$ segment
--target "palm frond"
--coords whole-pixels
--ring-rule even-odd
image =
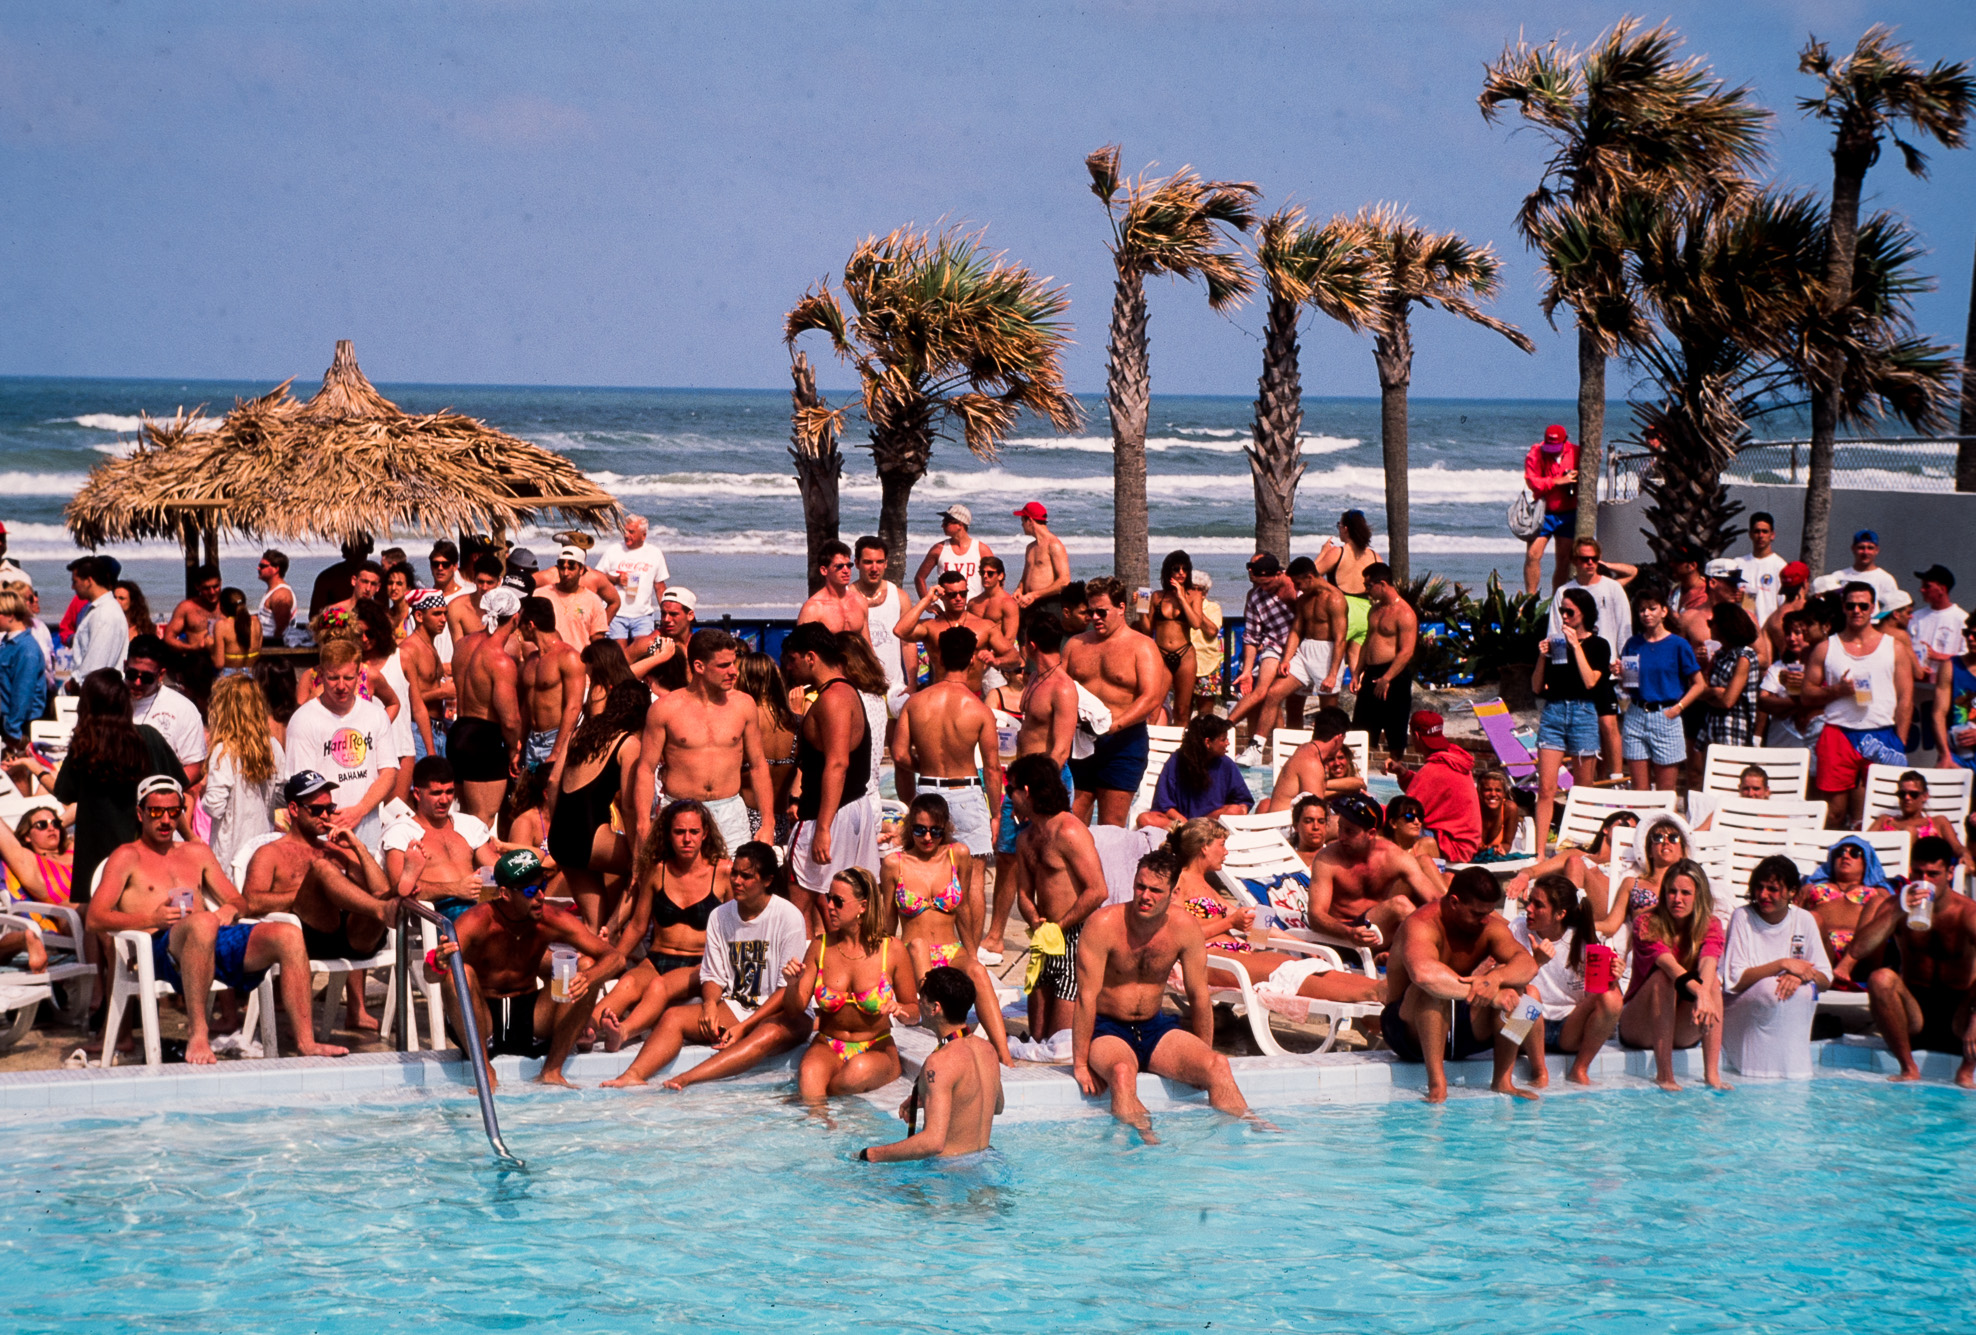
[[[1382,333],[1404,324],[1409,306],[1416,304],[1438,307],[1498,333],[1526,352],[1535,352],[1535,343],[1516,327],[1482,311],[1473,298],[1493,296],[1499,283],[1500,263],[1489,244],[1475,245],[1454,232],[1428,233],[1396,204],[1381,204],[1361,210],[1350,223],[1376,261],[1381,285]]]
[[[1289,206],[1279,210],[1261,224],[1255,256],[1271,293],[1299,306],[1309,306],[1357,332],[1378,322],[1382,276],[1368,237],[1352,220],[1338,215],[1320,226],[1309,223],[1302,207]]]
[[[1856,134],[1876,146],[1883,133],[1895,139],[1908,171],[1919,178],[1927,176],[1927,157],[1919,148],[1893,132],[1893,125],[1903,125],[1949,149],[1964,148],[1972,101],[1976,101],[1976,83],[1966,62],[1938,62],[1925,68],[1912,59],[1909,46],[1895,41],[1893,28],[1876,23],[1862,35],[1851,54],[1835,62],[1824,43],[1813,37],[1800,53],[1799,70],[1821,81],[1819,95],[1799,99],[1800,112],[1838,126],[1842,137]]]
[[[1115,143],[1103,147],[1087,156],[1086,165],[1091,178],[1091,187],[1094,194],[1109,208],[1119,186],[1119,168],[1122,146]]]
[[[1227,232],[1248,232],[1258,221],[1255,202],[1261,192],[1254,183],[1206,180],[1186,166],[1168,178],[1156,178],[1144,173],[1123,183],[1111,177],[1114,194],[1106,199],[1109,211],[1122,191],[1122,201],[1114,212],[1114,258],[1121,271],[1200,280],[1207,286],[1211,308],[1225,312],[1254,290],[1254,277],[1239,249],[1229,247]]]

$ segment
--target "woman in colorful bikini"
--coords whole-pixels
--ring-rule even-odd
[[[1891,892],[1891,884],[1872,846],[1858,835],[1850,835],[1831,845],[1825,862],[1803,880],[1795,903],[1811,912],[1819,924],[1829,958],[1837,961],[1850,945],[1857,930]],[[1877,961],[1862,961],[1853,972],[1854,978],[1869,976]],[[1859,984],[1834,983],[1835,990],[1861,990]]]
[[[1948,842],[1958,860],[1968,864],[1969,856],[1953,823],[1944,817],[1925,810],[1930,793],[1926,778],[1917,770],[1908,770],[1898,777],[1896,790],[1899,811],[1878,817],[1870,827],[1874,831],[1900,830],[1910,834],[1910,845],[1931,834]]]
[[[818,1029],[797,1070],[799,1091],[805,1103],[818,1103],[830,1096],[863,1093],[898,1079],[902,1068],[892,1033],[894,1015],[914,1024],[920,1018],[916,982],[909,954],[890,936],[888,902],[869,870],[851,866],[832,879],[819,907],[825,930],[810,941],[796,985],[784,994],[783,1013],[794,1020],[813,1001],[817,1013]]]
[[[916,979],[922,979],[933,967],[950,966],[966,974],[976,987],[978,1017],[1002,1064],[1013,1065],[993,983],[975,956],[979,931],[968,908],[966,888],[973,859],[964,845],[952,839],[950,812],[945,798],[935,792],[918,795],[908,808],[900,850],[882,859],[880,893],[892,903],[897,915],[900,934]]]
[[[613,990],[598,1006],[596,1017],[609,1051],[616,1051],[627,1040],[649,1029],[668,1008],[697,993],[707,924],[715,908],[730,897],[731,861],[720,833],[702,802],[682,799],[665,807],[647,835],[651,846],[641,863],[652,867],[633,897],[623,930],[628,940],[650,929],[647,956],[621,976]]]
[[[1159,587],[1150,594],[1144,631],[1151,636],[1171,676],[1176,711],[1169,721],[1178,725],[1187,722],[1193,697],[1196,666],[1192,635],[1195,628],[1209,628],[1201,606],[1205,595],[1192,587],[1193,569],[1190,555],[1182,549],[1169,553],[1162,562]]]
[[[59,805],[51,798],[34,798],[11,831],[0,824],[0,858],[5,864],[8,895],[57,906],[72,904],[73,859]],[[51,918],[47,925],[56,925]]]
[[[1601,911],[1598,906],[1606,897],[1595,894],[1596,927],[1601,938],[1612,936],[1622,926],[1651,910],[1660,900],[1666,877],[1672,867],[1692,857],[1690,833],[1686,822],[1672,815],[1654,817],[1635,837],[1634,861],[1645,870],[1622,876],[1617,892]]]

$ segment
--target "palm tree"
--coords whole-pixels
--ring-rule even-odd
[[[1382,205],[1361,211],[1349,224],[1359,232],[1378,273],[1377,315],[1369,322],[1375,331],[1374,351],[1381,387],[1381,426],[1389,559],[1398,583],[1409,579],[1408,417],[1407,406],[1413,351],[1409,324],[1412,306],[1437,307],[1498,332],[1527,353],[1535,353],[1535,344],[1517,328],[1483,312],[1471,298],[1495,295],[1501,266],[1489,245],[1476,246],[1454,233],[1428,233],[1395,205]]]
[[[1226,228],[1245,233],[1256,223],[1253,202],[1260,192],[1253,183],[1203,180],[1186,166],[1169,178],[1120,178],[1120,146],[1113,143],[1086,158],[1094,193],[1104,203],[1112,228],[1116,283],[1108,349],[1108,403],[1114,447],[1114,573],[1132,587],[1147,584],[1148,558],[1145,439],[1150,387],[1144,278],[1162,274],[1205,282],[1211,310],[1225,313],[1253,290],[1253,279],[1239,250],[1226,249]]]
[[[1960,385],[1960,409],[1957,430],[1960,437],[1957,447],[1956,490],[1963,492],[1976,491],[1976,270],[1972,270],[1968,320],[1963,355]]]
[[[882,238],[868,237],[857,246],[843,270],[842,283],[854,314],[849,320],[826,282],[807,292],[785,319],[785,343],[812,329],[827,333],[837,354],[857,369],[881,491],[879,534],[889,549],[888,578],[903,578],[910,490],[927,471],[934,439],[956,422],[966,445],[977,456],[990,460],[1024,409],[1040,414],[1066,432],[1082,423],[1078,406],[1064,386],[1061,363],[1070,328],[1060,319],[1069,305],[1063,290],[981,245],[981,234],[948,229],[935,234],[901,228]]]
[[[1593,536],[1597,521],[1597,484],[1603,447],[1607,359],[1650,336],[1627,282],[1617,215],[1644,200],[1709,201],[1747,190],[1747,174],[1763,159],[1762,134],[1770,114],[1752,104],[1748,88],[1725,88],[1700,59],[1677,59],[1681,38],[1665,24],[1642,32],[1638,20],[1627,18],[1582,52],[1565,49],[1555,40],[1540,48],[1519,42],[1487,69],[1478,105],[1491,123],[1510,103],[1554,145],[1538,187],[1525,198],[1517,219],[1527,244],[1544,255],[1548,283],[1543,308],[1548,319],[1562,303],[1577,316],[1579,368],[1579,536]],[[1576,212],[1576,226],[1561,230],[1554,215],[1561,206]],[[1579,244],[1569,249],[1556,244],[1567,234]]]
[[[1319,227],[1307,222],[1302,208],[1292,207],[1279,210],[1261,225],[1256,254],[1268,294],[1263,363],[1248,454],[1255,494],[1255,550],[1289,561],[1296,489],[1305,469],[1300,457],[1301,407],[1298,322],[1307,305],[1357,331],[1377,318],[1378,278],[1364,239],[1348,219],[1336,218]]]
[[[820,572],[822,545],[839,539],[840,512],[839,489],[843,458],[838,442],[846,409],[831,409],[816,388],[815,372],[806,354],[798,350],[792,357],[792,416],[790,453],[795,469],[805,515],[809,591],[814,594],[823,582]]]
[[[1864,178],[1879,156],[1883,136],[1893,138],[1911,175],[1926,178],[1926,156],[1892,129],[1898,123],[1951,149],[1965,145],[1964,130],[1976,87],[1966,63],[1941,63],[1925,69],[1910,59],[1907,46],[1894,42],[1892,29],[1876,24],[1861,37],[1851,55],[1835,63],[1825,45],[1813,37],[1800,54],[1800,70],[1823,81],[1820,96],[1800,99],[1800,110],[1834,125],[1833,177],[1820,322],[1809,330],[1809,356],[1805,359],[1812,423],[1800,558],[1817,570],[1825,566],[1835,436],[1842,414],[1842,348],[1853,339],[1846,326],[1858,317],[1855,265],[1860,235],[1859,211]]]

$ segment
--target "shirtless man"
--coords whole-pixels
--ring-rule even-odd
[[[336,785],[315,770],[301,770],[287,778],[282,791],[288,818],[288,833],[256,850],[246,868],[242,892],[246,913],[256,917],[285,912],[299,917],[305,951],[310,960],[365,959],[375,954],[399,916],[398,901],[384,872],[365,845],[348,830],[334,827]]]
[[[1448,1090],[1445,1064],[1492,1048],[1494,1060],[1491,1090],[1525,1099],[1538,1099],[1537,1093],[1513,1085],[1511,1075],[1519,1046],[1500,1034],[1503,1018],[1519,1004],[1538,968],[1534,959],[1514,938],[1506,921],[1492,911],[1503,903],[1503,890],[1492,873],[1472,866],[1456,872],[1447,896],[1406,918],[1389,963],[1387,1000],[1382,1013],[1382,1035],[1403,1063],[1423,1062],[1427,1072],[1426,1102],[1446,1102]],[[1454,1002],[1454,1020],[1450,1026],[1448,1002]]]
[[[1022,523],[1023,533],[1031,539],[1024,553],[1024,568],[1015,597],[1025,621],[1035,613],[1048,612],[1061,613],[1061,596],[1071,579],[1071,569],[1065,545],[1049,530],[1047,509],[1039,502],[1032,501],[1013,513]]]
[[[528,769],[547,767],[549,791],[558,791],[568,745],[579,721],[588,690],[587,670],[577,649],[556,632],[556,606],[547,597],[533,596],[523,599],[519,626],[524,641],[535,650],[520,667],[519,698],[527,731],[522,763]]]
[[[989,1149],[993,1118],[1004,1109],[997,1055],[988,1040],[974,1036],[967,1017],[975,999],[974,985],[961,970],[943,966],[932,969],[919,983],[922,1012],[930,1018],[940,1046],[925,1058],[913,1090],[898,1111],[907,1128],[907,1138],[893,1144],[868,1146],[857,1156],[868,1163],[959,1157]],[[915,1122],[922,1111],[925,1116],[925,1130],[919,1130]]]
[[[413,716],[416,759],[438,754],[437,738],[442,735],[446,708],[454,696],[452,680],[438,653],[437,637],[446,630],[444,595],[435,589],[415,590],[408,599],[414,619],[414,630],[399,644],[399,658],[413,701],[422,702],[423,708],[414,708]]]
[[[689,683],[685,689],[669,693],[649,706],[643,731],[634,800],[637,813],[637,845],[642,859],[653,816],[657,768],[664,768],[663,787],[668,800],[697,799],[706,806],[729,851],[750,840],[747,801],[740,795],[744,763],[757,811],[773,811],[773,793],[754,700],[736,689],[740,643],[726,631],[711,628],[694,631],[687,647]],[[643,885],[646,867],[635,869],[632,884]]]
[[[909,802],[907,794],[936,793],[948,803],[952,836],[973,854],[963,913],[968,926],[979,936],[984,910],[982,883],[986,860],[994,848],[990,814],[1001,809],[1002,789],[995,713],[966,687],[966,678],[977,649],[975,634],[963,626],[944,630],[938,638],[936,680],[910,698],[899,718],[892,747],[896,791]]]
[[[1026,826],[1016,838],[1016,854],[1022,865],[1024,881],[1038,914],[1031,933],[1033,950],[1037,933],[1048,924],[1057,927],[1064,938],[1064,954],[1042,952],[1042,968],[1029,1002],[1031,1035],[1047,1037],[1073,1026],[1073,1005],[1079,997],[1078,942],[1083,923],[1105,903],[1107,891],[1099,858],[1088,826],[1070,811],[1070,798],[1061,781],[1059,763],[1041,752],[1020,756],[1009,766],[1007,782],[1015,816]]]
[[[1289,574],[1298,591],[1294,621],[1283,651],[1281,669],[1266,690],[1251,691],[1228,716],[1232,724],[1255,712],[1254,736],[1269,738],[1280,723],[1282,703],[1295,693],[1316,692],[1322,706],[1337,705],[1340,677],[1345,664],[1350,612],[1344,594],[1316,574],[1315,566],[1303,557],[1291,563]]]
[[[993,681],[984,672],[984,687],[989,688],[1007,684],[1002,672],[1014,667],[1020,660],[1019,624],[1021,611],[1020,604],[1005,591],[1006,569],[1000,557],[983,557],[981,565],[982,594],[968,601],[968,613],[995,626],[1008,646],[1007,650],[995,660]]]
[[[460,551],[451,540],[441,539],[435,542],[428,558],[428,562],[434,587],[450,601],[472,593],[472,585],[460,570]]]
[[[164,637],[172,647],[202,659],[209,657],[214,622],[217,618],[222,579],[221,573],[212,566],[203,566],[193,572],[191,592],[174,609]]]
[[[1914,877],[1897,896],[1884,897],[1871,918],[1862,926],[1834,966],[1834,979],[1850,981],[1861,960],[1872,960],[1897,934],[1899,969],[1875,968],[1866,981],[1876,1026],[1900,1068],[1891,1081],[1916,1081],[1921,1073],[1912,1049],[1959,1054],[1960,1062],[1953,1081],[1962,1088],[1976,1087],[1976,902],[1953,889],[1956,854],[1946,840],[1929,835],[1916,841],[1910,858]],[[1933,896],[1932,923],[1917,931],[1910,919],[1926,894]]]
[[[982,693],[982,674],[987,664],[1008,653],[1011,647],[997,624],[968,611],[966,579],[955,570],[941,573],[936,587],[908,609],[894,630],[902,642],[934,644],[945,630],[962,626],[975,634],[978,646],[975,660],[969,667],[968,688],[978,696]],[[932,614],[921,620],[931,608]]]
[[[1786,563],[1779,575],[1779,589],[1776,608],[1762,624],[1762,638],[1772,662],[1783,659],[1786,654],[1786,632],[1784,626],[1784,618],[1805,608],[1810,574],[1808,565],[1800,561]]]
[[[916,573],[914,582],[916,591],[923,598],[928,591],[928,581],[936,572],[957,571],[963,576],[967,598],[977,597],[982,591],[979,569],[981,560],[994,554],[986,544],[971,537],[971,510],[964,504],[954,504],[941,514],[941,524],[945,537],[928,551]]]
[[[1067,793],[1072,785],[1068,763],[1077,724],[1077,689],[1062,666],[1063,632],[1055,617],[1045,610],[1028,619],[1025,644],[1027,679],[1021,702],[1021,722],[1016,741],[1015,755],[1045,754],[1057,765]],[[1010,911],[1024,898],[1023,864],[1016,854],[1016,840],[1021,830],[1005,787],[1000,806],[995,852],[996,880],[992,916],[979,953],[982,964],[1000,964]]]
[[[1407,747],[1412,711],[1412,664],[1417,650],[1418,619],[1413,609],[1400,597],[1389,566],[1377,561],[1364,567],[1365,586],[1372,603],[1362,655],[1362,666],[1355,676],[1356,701],[1353,720],[1356,727],[1367,730],[1375,744],[1384,735],[1389,756],[1399,760]]]
[[[1065,664],[1072,679],[1098,698],[1112,713],[1112,729],[1096,739],[1092,756],[1072,762],[1078,819],[1088,821],[1095,800],[1099,823],[1123,827],[1148,763],[1149,746],[1145,720],[1162,705],[1171,680],[1151,639],[1127,625],[1129,605],[1123,583],[1114,575],[1086,582],[1091,628],[1065,643]]]
[[[215,979],[239,991],[252,991],[269,968],[280,963],[279,989],[302,1056],[343,1056],[347,1048],[316,1042],[312,1027],[310,973],[301,930],[287,923],[241,924],[246,906],[204,842],[175,842],[176,827],[185,809],[183,791],[174,779],[154,775],[138,784],[139,838],[114,850],[103,864],[99,885],[87,906],[87,925],[92,934],[132,930],[150,933],[156,977],[177,989],[184,1001],[188,1022],[187,1063],[215,1064],[209,1029],[210,992]],[[208,894],[222,903],[216,912],[200,907]],[[189,895],[194,908],[173,903],[175,895]],[[106,1053],[114,1050],[119,1034],[106,1035]]]
[[[871,602],[853,587],[856,567],[851,548],[841,541],[830,541],[820,549],[819,571],[823,581],[821,587],[805,601],[798,613],[798,623],[813,622],[822,624],[831,631],[851,631],[870,640],[869,615]]]
[[[520,597],[511,589],[493,587],[482,594],[478,619],[487,627],[456,639],[453,664],[459,714],[448,732],[447,754],[460,780],[462,805],[469,814],[491,825],[499,808],[509,777],[520,774],[523,738],[523,719],[518,696],[519,671],[505,644],[520,610]]]
[[[485,628],[480,606],[487,593],[501,586],[505,567],[500,557],[484,553],[471,562],[471,589],[468,594],[451,598],[446,606],[447,628],[455,648],[455,679],[459,677],[459,648],[465,639]]]
[[[1362,793],[1344,793],[1329,801],[1330,814],[1337,820],[1337,837],[1317,852],[1311,864],[1307,917],[1311,929],[1375,951],[1394,941],[1404,921],[1419,908],[1442,899],[1444,892],[1416,858],[1376,832],[1382,818],[1377,803]]]
[[[452,899],[477,901],[480,892],[477,869],[492,865],[501,851],[485,824],[454,810],[456,780],[454,768],[444,756],[426,756],[414,764],[411,777],[412,817],[387,826],[383,839],[385,878],[401,897],[415,897],[429,901]]]
[[[505,1054],[546,1060],[536,1082],[568,1086],[562,1068],[588,1021],[598,995],[596,987],[622,967],[622,959],[576,915],[547,905],[542,895],[546,870],[537,852],[523,848],[502,854],[495,864],[495,883],[501,894],[461,915],[455,925],[457,942],[442,939],[438,952],[442,963],[456,953],[462,957],[478,1030],[490,1058]],[[568,982],[568,1001],[557,1002],[543,981],[550,968],[550,945],[569,945],[591,961]],[[450,1021],[464,1035],[452,988],[442,988]],[[491,1061],[488,1072],[490,1087],[495,1083]]]
[[[1076,946],[1077,996],[1073,1037],[1073,1075],[1084,1094],[1093,1098],[1109,1087],[1113,1117],[1136,1128],[1149,1143],[1153,1140],[1150,1118],[1137,1093],[1138,1075],[1149,1072],[1207,1090],[1211,1107],[1237,1117],[1250,1115],[1226,1057],[1212,1050],[1213,1012],[1207,979],[1205,937],[1191,912],[1170,913],[1179,863],[1164,847],[1142,856],[1135,871],[1132,901],[1095,911]],[[1191,1033],[1160,1008],[1169,975],[1178,961],[1188,1001]]]
[[[1301,794],[1326,794],[1329,765],[1344,748],[1346,733],[1351,729],[1351,721],[1341,708],[1325,707],[1312,720],[1312,740],[1302,744],[1295,750],[1279,772],[1271,794],[1257,809],[1258,813],[1288,810]]]

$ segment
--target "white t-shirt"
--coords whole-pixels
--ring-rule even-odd
[[[1584,981],[1582,969],[1573,972],[1567,965],[1573,938],[1572,932],[1567,928],[1554,946],[1553,957],[1540,967],[1533,981],[1546,1020],[1561,1020],[1567,1018],[1584,997]],[[1530,948],[1531,938],[1526,916],[1520,915],[1511,923],[1512,935],[1526,950]]]
[[[382,836],[383,851],[405,851],[425,837],[427,830],[415,817],[402,817],[388,824]],[[455,810],[450,815],[451,826],[466,842],[470,850],[478,851],[492,836],[492,832],[484,822],[466,813]]]
[[[868,609],[868,630],[870,642],[884,672],[888,685],[894,688],[904,686],[904,672],[900,650],[900,641],[894,629],[906,610],[902,589],[887,581],[880,599]]]
[[[303,770],[315,770],[336,785],[335,797],[340,808],[357,805],[382,772],[399,767],[392,736],[392,724],[382,704],[358,697],[347,714],[339,716],[331,712],[319,696],[299,707],[289,722],[286,745],[287,777]],[[380,854],[382,830],[381,812],[375,808],[357,825],[355,832],[375,856]]]
[[[1795,747],[1814,749],[1824,726],[1823,713],[1813,713],[1802,731],[1790,716],[1771,716],[1763,744],[1768,747],[1781,749]],[[1783,684],[1783,672],[1787,666],[1802,666],[1777,660],[1767,669],[1760,685],[1760,692],[1790,698]]]
[[[1832,572],[1832,577],[1847,582],[1863,582],[1875,587],[1877,600],[1876,614],[1886,610],[1892,594],[1898,590],[1898,584],[1893,574],[1883,569],[1876,568],[1870,571],[1860,571],[1849,567]]]
[[[761,914],[751,921],[742,918],[738,902],[730,900],[718,906],[709,919],[700,973],[701,982],[717,982],[727,1000],[752,1009],[783,985],[782,969],[791,961],[802,958],[809,940],[803,914],[787,900],[772,896]]]
[[[1753,599],[1753,615],[1760,628],[1776,610],[1781,600],[1781,572],[1787,563],[1784,557],[1773,551],[1768,557],[1758,557],[1751,555],[1741,558],[1744,590]]]
[[[1968,614],[1966,610],[1953,604],[1939,611],[1922,603],[1910,616],[1909,634],[1917,660],[1928,668],[1931,678],[1938,661],[1930,659],[1931,653],[1939,658],[1957,658],[1965,651],[1964,628]],[[1917,691],[1932,694],[1932,682],[1917,686]]]
[[[1597,607],[1597,624],[1595,633],[1613,647],[1615,653],[1634,634],[1631,607],[1624,587],[1616,580],[1602,577],[1596,585],[1586,586],[1573,578],[1559,590],[1581,588],[1591,596]],[[1561,609],[1563,600],[1561,596],[1552,599],[1549,635],[1558,635],[1562,630]]]
[[[1816,918],[1808,910],[1795,906],[1789,907],[1782,921],[1774,925],[1766,922],[1748,904],[1737,908],[1731,916],[1721,966],[1721,981],[1725,992],[1736,992],[1735,984],[1745,970],[1788,957],[1807,960],[1821,973],[1830,976],[1832,967]]]
[[[146,699],[132,701],[132,716],[135,723],[149,725],[163,736],[182,765],[204,763],[208,753],[206,730],[196,707],[189,699],[162,683],[153,695]]]
[[[626,575],[626,582],[620,586],[621,594],[620,615],[654,616],[657,608],[652,594],[656,583],[668,581],[670,577],[666,561],[660,549],[648,540],[635,549],[628,550],[620,543],[610,544],[600,553],[596,568],[607,576]]]

